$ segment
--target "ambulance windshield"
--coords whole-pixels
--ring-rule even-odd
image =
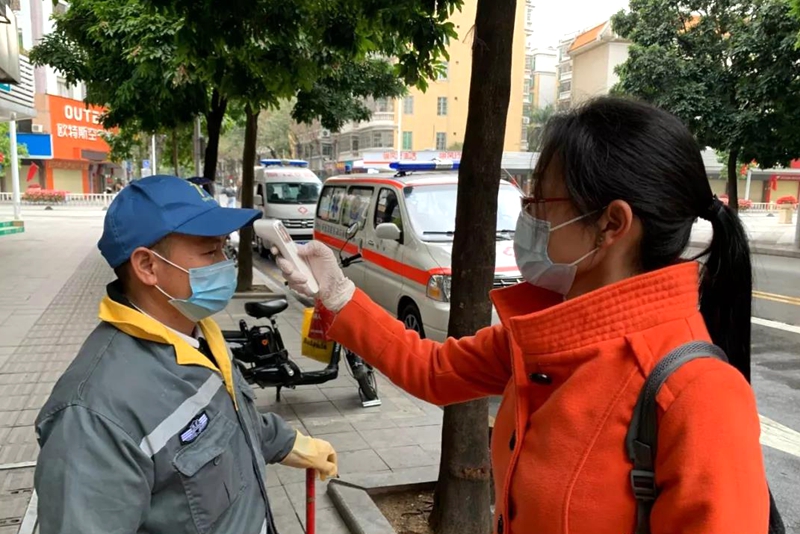
[[[425,241],[452,241],[455,228],[455,222],[457,191],[457,184],[447,184],[443,185],[423,185],[405,188],[404,193],[406,206],[412,227]],[[498,208],[496,229],[499,235],[507,239],[513,239],[513,233],[521,207],[520,202],[521,193],[517,188],[509,184],[501,183],[498,195]]]

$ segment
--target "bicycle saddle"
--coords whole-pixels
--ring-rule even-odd
[[[274,300],[262,302],[249,302],[245,304],[245,310],[248,315],[256,319],[269,318],[287,309],[289,304],[285,298],[279,298]]]

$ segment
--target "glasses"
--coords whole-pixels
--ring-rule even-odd
[[[548,204],[559,202],[570,202],[571,199],[564,197],[540,198],[532,196],[521,197],[521,208],[534,217],[536,212]]]

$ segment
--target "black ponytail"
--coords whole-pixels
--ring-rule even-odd
[[[579,213],[600,213],[605,206],[617,199],[626,201],[641,222],[643,231],[638,260],[639,272],[648,272],[678,263],[689,242],[693,225],[698,218],[709,220],[713,228],[713,240],[702,256],[707,256],[701,273],[700,308],[713,341],[725,351],[731,363],[749,380],[750,376],[750,322],[752,279],[750,255],[744,229],[735,214],[713,195],[698,144],[685,125],[673,115],[643,102],[615,97],[600,97],[568,112],[554,115],[547,123],[536,173],[541,175],[552,161],[558,161],[569,195]],[[583,222],[589,226],[597,221],[588,216]]]
[[[726,352],[731,364],[740,371],[749,382],[750,376],[751,316],[752,294],[752,273],[751,256],[745,231],[739,218],[715,196],[709,209],[702,217],[711,223],[713,231],[712,241],[703,254],[706,258],[702,271],[700,291],[700,308],[713,341]]]

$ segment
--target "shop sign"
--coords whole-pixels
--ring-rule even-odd
[[[51,133],[53,137],[54,157],[61,159],[82,159],[82,151],[93,151],[103,153],[108,153],[110,149],[102,135],[107,131],[103,128],[100,119],[105,109],[95,106],[86,106],[84,102],[67,98],[52,95],[48,95],[49,107],[51,122]]]

